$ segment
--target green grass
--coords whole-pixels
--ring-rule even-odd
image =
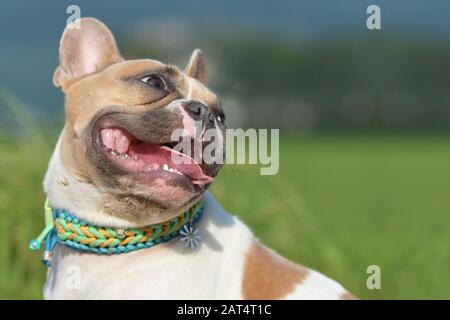
[[[396,298],[433,298],[450,299],[450,136],[426,135],[329,135],[316,136],[282,137],[280,154],[280,172],[274,176],[261,176],[257,166],[226,166],[212,188],[214,193],[225,208],[245,221],[262,241],[291,259],[318,270],[337,280],[361,298],[387,299]],[[44,195],[41,189],[41,183],[55,139],[14,139],[0,134],[0,298],[42,298],[41,289],[44,282],[46,268],[40,264],[40,254],[28,252],[27,244],[42,228]],[[366,268],[373,264],[381,266],[381,290],[368,290],[366,286]]]

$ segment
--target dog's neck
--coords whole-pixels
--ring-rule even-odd
[[[59,138],[55,149],[50,161],[44,180],[44,190],[47,195],[49,203],[53,208],[64,209],[73,213],[79,218],[95,225],[106,226],[118,228],[128,228],[139,227],[163,221],[154,221],[150,219],[147,221],[142,221],[139,225],[134,222],[104,212],[102,207],[104,193],[98,187],[84,181],[73,176],[63,162],[61,158],[61,143],[65,128]],[[202,197],[200,195],[178,210],[175,211],[170,215],[175,216],[184,211],[198,201]]]

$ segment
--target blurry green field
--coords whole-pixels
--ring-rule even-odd
[[[418,135],[328,135],[316,136],[284,137],[281,142],[279,175],[261,177],[256,166],[236,166],[224,168],[212,191],[227,210],[236,214],[249,225],[260,239],[289,258],[316,269],[336,279],[361,298],[450,298],[450,136]],[[45,140],[28,139],[16,140],[0,135],[0,298],[40,298],[46,269],[40,262],[40,254],[30,253],[27,248],[28,240],[37,235],[43,224],[42,206],[44,199],[41,183],[55,139]],[[380,290],[368,290],[366,286],[366,268],[371,264],[380,265],[382,274]]]

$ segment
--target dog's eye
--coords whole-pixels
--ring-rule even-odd
[[[222,123],[222,125],[225,121],[225,115],[223,114],[218,114],[220,115],[216,115],[216,120],[218,123]]]
[[[146,77],[140,79],[140,80],[145,83],[151,86],[156,89],[161,90],[165,90],[165,85],[163,81],[163,80],[158,77],[154,76],[148,76]]]

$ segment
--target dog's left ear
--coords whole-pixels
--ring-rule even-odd
[[[206,71],[205,60],[202,51],[199,49],[195,49],[192,54],[188,63],[188,64],[184,70],[185,73],[189,76],[194,78],[198,80],[205,85],[207,85]]]

